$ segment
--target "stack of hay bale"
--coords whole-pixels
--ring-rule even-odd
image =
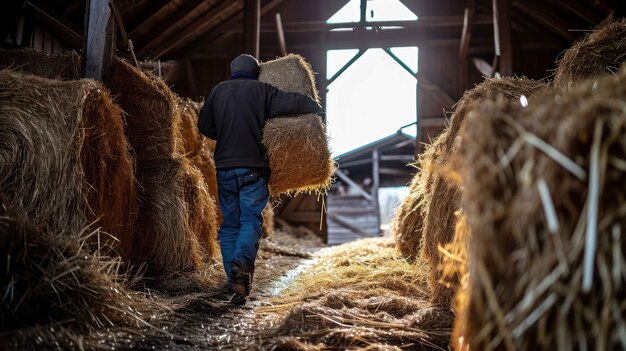
[[[216,251],[216,233],[215,202],[211,199],[202,173],[183,156],[185,146],[180,140],[179,125],[181,121],[180,109],[177,105],[177,98],[161,80],[143,72],[121,60],[117,60],[107,81],[112,92],[118,96],[117,102],[127,114],[125,133],[134,152],[137,179],[140,186],[138,218],[135,228],[134,254],[130,262],[137,265],[146,263],[147,273],[154,276],[163,276],[171,273],[196,271],[202,264],[202,256],[211,257]]]
[[[269,120],[264,128],[262,142],[266,146],[269,163],[272,173],[269,185],[271,195],[276,196],[280,194],[297,194],[301,192],[322,191],[328,188],[334,171],[334,165],[331,156],[324,124],[319,116],[312,114],[300,116],[280,116]],[[259,81],[270,84],[283,91],[300,93],[319,100],[311,67],[300,55],[291,54],[284,57],[271,61],[261,63]]]
[[[65,327],[82,330],[122,324],[137,324],[141,320],[135,311],[149,305],[148,301],[126,290],[123,275],[119,274],[120,260],[111,256],[129,257],[136,212],[134,166],[123,131],[122,112],[102,85],[92,80],[61,81],[42,78],[4,69],[0,74],[0,200],[0,255],[8,268],[0,272],[0,288],[3,292],[0,305],[0,325],[5,331],[46,322],[64,322],[63,327],[56,328],[60,335],[43,328],[35,328],[21,334],[25,337],[10,339],[10,344],[0,346],[20,349],[39,337],[39,341],[53,344],[59,337],[67,341]],[[32,71],[32,65],[19,68]],[[103,228],[107,233],[98,231],[96,226]],[[66,348],[80,347],[73,343]]]
[[[622,237],[626,223],[626,192],[623,185],[626,171],[626,66],[621,66],[626,58],[626,22],[620,21],[609,25],[585,38],[566,53],[557,70],[553,87],[530,98],[526,106],[517,101],[488,102],[470,112],[461,143],[461,162],[465,170],[463,195],[466,224],[458,227],[457,235],[470,235],[468,259],[460,268],[468,273],[458,292],[453,344],[457,350],[614,349],[626,347],[625,319],[626,277],[625,261],[626,245]]]
[[[432,302],[438,305],[450,305],[457,281],[456,276],[445,282],[442,269],[444,253],[439,249],[452,241],[461,204],[461,184],[457,181],[462,170],[457,158],[460,152],[459,139],[466,127],[466,116],[472,108],[488,101],[499,99],[514,100],[524,95],[529,96],[543,87],[544,83],[524,78],[506,78],[501,79],[489,78],[473,89],[466,92],[459,102],[451,120],[451,124],[426,150],[417,163],[419,171],[411,182],[409,195],[404,201],[395,214],[392,227],[396,236],[396,241],[400,250],[406,257],[414,258],[419,255],[431,265],[430,285],[434,290]]]

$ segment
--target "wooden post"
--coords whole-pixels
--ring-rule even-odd
[[[276,13],[276,22],[278,39],[279,43],[280,51],[283,56],[287,54],[286,42],[283,27],[283,25],[280,13]]]
[[[378,148],[377,148],[372,151],[372,171],[373,179],[371,191],[371,195],[373,199],[376,214],[377,218],[377,227],[380,231],[380,207],[379,200],[378,191],[380,184],[380,166],[379,162],[380,158],[380,152]]]
[[[245,0],[244,13],[244,53],[252,55],[258,59],[259,57],[260,35],[260,0]]]
[[[509,0],[493,0],[493,17],[495,50],[496,56],[499,56],[499,65],[502,76],[513,76],[513,56],[511,38],[510,3],[509,5]]]
[[[115,30],[113,18],[109,5],[109,1],[103,0],[87,0],[85,32],[84,39],[84,77],[99,80],[101,81],[112,65],[115,51],[114,40]]]

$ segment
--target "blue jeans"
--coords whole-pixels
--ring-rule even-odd
[[[261,173],[262,169],[250,168],[217,169],[218,195],[220,208],[224,218],[219,233],[219,240],[225,271],[230,283],[231,280],[231,266],[234,262],[249,273],[254,274],[254,267],[260,240],[262,236],[262,225],[263,221],[262,212],[268,201],[269,195],[267,181]]]

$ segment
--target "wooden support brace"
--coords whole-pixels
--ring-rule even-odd
[[[372,196],[368,193],[359,185],[353,180],[349,177],[343,172],[341,170],[337,169],[335,173],[341,180],[345,182],[350,186],[354,187],[364,198],[368,200],[373,201],[373,200]]]
[[[328,220],[329,220],[347,229],[360,236],[365,237],[371,237],[372,235],[355,226],[341,218],[340,217],[330,213],[328,213],[327,216]]]
[[[113,17],[109,5],[109,1],[97,0],[89,0],[87,3],[87,12],[85,30],[84,71],[85,77],[98,80],[102,80],[112,65],[115,51],[114,38],[115,33],[114,28]]]

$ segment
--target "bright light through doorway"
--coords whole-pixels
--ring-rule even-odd
[[[414,122],[416,114],[416,79],[382,49],[369,49],[328,87],[327,102],[327,121],[334,157],[394,133],[402,126]],[[350,60],[356,52],[351,50],[328,51],[328,72],[330,77],[346,62]],[[417,47],[407,47],[405,48],[392,48],[391,51],[407,65],[413,72],[417,72]],[[413,126],[403,129],[406,133],[415,136],[417,127]]]
[[[337,156],[396,132],[402,126],[414,122],[416,118],[416,81],[414,77],[381,48],[373,48],[368,50],[332,83],[328,86],[327,103],[327,119],[333,155]],[[417,20],[417,16],[398,0],[367,0],[367,21]],[[346,50],[328,50],[327,55],[327,78],[330,78],[359,52],[356,48]],[[326,21],[330,23],[358,22],[360,13],[360,0],[352,0]],[[394,55],[404,63],[415,74],[418,69],[418,48],[414,47],[390,48]],[[415,136],[417,127],[413,126],[403,129],[406,133]]]

